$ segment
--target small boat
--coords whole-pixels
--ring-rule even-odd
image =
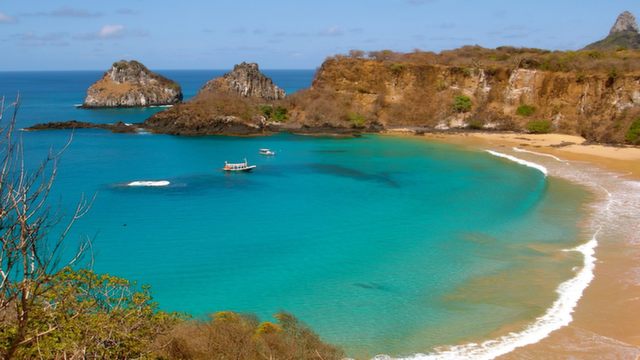
[[[276,154],[275,152],[270,150],[271,149],[264,148],[262,149],[260,149],[259,152],[260,155],[273,156]]]
[[[246,159],[241,163],[229,163],[225,161],[225,164],[223,168],[224,171],[235,172],[248,172],[256,168],[256,166],[254,165],[248,165],[248,163]]]

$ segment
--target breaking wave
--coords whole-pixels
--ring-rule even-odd
[[[568,161],[560,159],[560,158],[550,154],[541,153],[524,149],[521,149],[517,147],[513,147],[513,150],[517,152],[533,154],[539,156],[548,157],[553,159],[559,162],[568,163]]]
[[[127,184],[127,186],[136,187],[162,187],[170,185],[170,181],[162,180],[160,181],[134,181]]]
[[[536,169],[543,173],[545,177],[548,175],[548,171],[546,167],[536,163],[531,162],[518,158],[514,156],[505,154],[498,152],[490,150],[485,151],[495,156],[507,159],[514,162],[528,167]]]

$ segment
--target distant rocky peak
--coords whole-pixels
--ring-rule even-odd
[[[634,15],[630,11],[626,11],[619,15],[615,23],[610,32],[610,35],[622,32],[632,32],[639,33],[640,31],[638,24]]]
[[[285,91],[275,85],[272,80],[260,72],[258,64],[242,62],[242,63],[235,65],[233,71],[224,75],[223,79],[226,81],[228,87],[233,91],[245,97],[261,98],[265,100],[277,100],[285,98]]]

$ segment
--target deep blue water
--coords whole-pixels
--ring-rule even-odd
[[[64,155],[52,198],[67,214],[83,193],[96,198],[90,212],[78,223],[70,237],[71,242],[85,235],[93,238],[95,269],[151,285],[155,298],[163,309],[188,312],[196,316],[219,310],[251,311],[265,318],[280,310],[292,311],[330,341],[346,347],[349,353],[361,356],[379,353],[406,354],[429,350],[433,346],[481,338],[504,325],[538,316],[555,297],[553,289],[580,259],[570,254],[559,258],[556,251],[577,243],[583,191],[556,179],[547,179],[538,171],[499,159],[486,153],[415,139],[368,136],[350,139],[314,138],[284,134],[258,138],[200,137],[118,134],[97,130],[76,131],[71,146]],[[82,102],[85,89],[102,74],[98,72],[33,72],[29,73],[0,73],[0,95],[22,94],[19,127],[43,121],[72,119],[101,122],[140,122],[158,109],[82,110],[72,106]],[[22,132],[29,164],[41,159],[51,147],[58,148],[70,137],[67,131]],[[187,97],[192,96],[202,84],[223,71],[161,71],[165,75],[180,82]],[[265,71],[289,93],[310,85],[313,71]],[[259,167],[252,174],[224,174],[220,169],[225,160],[234,161],[246,158]],[[172,185],[159,188],[133,188],[125,185],[135,180],[168,180]],[[276,157],[260,157],[256,151],[265,146],[278,152]],[[513,288],[520,289],[523,300],[510,294]]]

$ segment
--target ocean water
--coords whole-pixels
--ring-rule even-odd
[[[96,197],[90,212],[78,222],[69,239],[71,243],[84,235],[92,238],[95,269],[151,285],[155,300],[166,310],[187,312],[197,317],[222,309],[255,313],[266,319],[279,310],[292,312],[330,342],[343,346],[351,356],[367,357],[382,353],[398,356],[433,351],[434,347],[480,341],[505,331],[517,331],[545,312],[557,298],[556,286],[573,276],[584,260],[580,253],[562,251],[588,241],[580,226],[588,196],[585,190],[560,179],[548,177],[538,169],[486,153],[418,139],[369,135],[358,138],[307,137],[285,134],[257,138],[187,137],[141,134],[114,134],[99,130],[77,130],[61,164],[52,199],[62,212],[69,213],[82,194]],[[18,127],[45,121],[73,119],[100,122],[140,122],[159,109],[81,110],[72,106],[82,102],[85,89],[102,74],[98,72],[33,72],[25,73],[0,73],[0,93],[10,97],[20,91],[22,100]],[[22,132],[28,162],[35,165],[50,148],[60,148],[72,134],[67,131]],[[203,83],[224,71],[160,71],[181,83],[187,98],[193,95]],[[265,71],[289,93],[309,85],[314,71]],[[220,169],[224,162],[246,159],[258,166],[253,174],[224,174]],[[168,187],[128,187],[133,181],[167,181]],[[260,157],[257,149],[267,147],[277,151],[276,157]]]

